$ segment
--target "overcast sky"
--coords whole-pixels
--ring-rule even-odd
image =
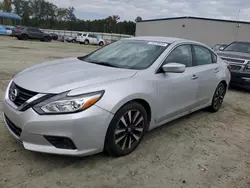
[[[99,19],[104,18],[110,15],[119,15],[121,18],[121,20],[134,20],[137,16],[141,16],[144,19],[165,18],[167,17],[184,16],[194,16],[214,18],[227,19],[231,19],[236,20],[239,11],[240,9],[239,20],[250,21],[250,0],[48,0],[60,7],[65,7],[74,6],[76,9],[76,17],[83,19]]]

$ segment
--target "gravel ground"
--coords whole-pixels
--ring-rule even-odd
[[[241,90],[230,89],[227,94],[221,110],[217,113],[211,113],[204,111],[199,111],[167,124],[148,133],[136,151],[126,157],[113,158],[103,154],[87,157],[78,158],[43,154],[27,151],[10,135],[5,127],[0,116],[0,188],[14,187],[21,188],[53,188],[60,187],[81,188],[140,187],[151,188],[155,187],[172,188],[250,188],[250,94]],[[19,41],[14,38],[0,37],[0,97],[3,98],[3,93],[11,77],[21,70],[33,64],[59,58],[81,55],[94,51],[95,47],[55,42],[48,43],[25,41]],[[2,111],[2,106],[0,100],[0,114]]]

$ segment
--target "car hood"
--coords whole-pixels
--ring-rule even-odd
[[[250,54],[248,53],[235,52],[231,51],[219,51],[221,52],[217,52],[217,53],[219,56],[231,58],[242,59],[250,60]]]
[[[59,93],[82,87],[98,84],[131,77],[135,75],[137,71],[136,70],[122,69],[109,67],[95,64],[89,63],[82,61],[77,58],[69,58],[65,59],[57,60],[50,62],[42,63],[31,67],[21,72],[15,76],[13,80],[15,84],[23,88],[28,90],[33,91],[40,93]]]

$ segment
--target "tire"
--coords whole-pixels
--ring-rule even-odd
[[[47,42],[51,41],[50,37],[47,37],[47,36],[43,38],[44,43],[45,42]]]
[[[103,41],[99,42],[99,46],[103,46],[105,44],[102,42]]]
[[[72,43],[76,43],[76,40],[74,39],[73,38]]]
[[[217,87],[216,89],[213,97],[211,107],[210,105],[209,109],[211,112],[216,112],[220,109],[223,102],[224,97],[226,93],[226,86],[225,84],[221,82]]]
[[[21,35],[22,40],[28,40],[28,35],[24,34]]]
[[[86,45],[90,44],[89,43],[89,40],[85,40],[84,43]]]
[[[114,116],[110,124],[106,134],[105,145],[105,149],[109,154],[109,155],[117,157],[127,155],[136,149],[140,143],[143,137],[145,132],[148,128],[148,123],[147,114],[145,108],[141,104],[134,102],[127,104],[120,108]]]

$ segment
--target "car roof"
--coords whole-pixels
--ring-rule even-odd
[[[235,41],[233,42],[244,43],[250,43],[250,41],[246,40],[248,41]]]
[[[141,37],[137,37],[127,38],[130,40],[143,40],[148,41],[163,42],[167,43],[182,42],[189,42],[202,44],[200,43],[199,42],[186,39],[178,38],[171,37],[153,36],[139,36]]]

